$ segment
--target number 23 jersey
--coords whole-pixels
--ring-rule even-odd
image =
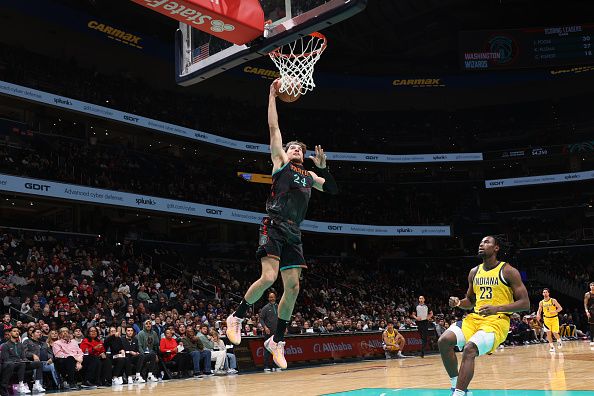
[[[266,210],[270,217],[275,218],[280,218],[284,220],[290,220],[298,225],[304,220],[311,195],[311,190],[314,184],[314,180],[310,173],[300,164],[289,162],[272,174],[272,184],[271,191],[266,203]]]
[[[503,276],[503,269],[506,264],[505,262],[499,262],[498,265],[490,270],[486,270],[483,266],[485,264],[480,264],[473,280],[473,289],[476,296],[476,300],[474,312],[478,314],[480,307],[487,305],[494,305],[494,306],[510,304],[514,302],[513,292],[507,281]]]

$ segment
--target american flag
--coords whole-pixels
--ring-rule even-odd
[[[196,48],[192,51],[192,63],[195,63],[209,57],[209,44],[208,42]]]

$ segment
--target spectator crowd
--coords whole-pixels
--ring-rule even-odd
[[[72,389],[151,382],[172,378],[208,375],[229,375],[237,372],[236,357],[225,344],[225,318],[234,308],[253,276],[253,268],[247,262],[201,259],[177,273],[161,262],[170,252],[165,248],[139,249],[129,242],[114,248],[106,245],[105,241],[88,237],[2,229],[0,233],[0,296],[2,300],[4,338],[2,348],[2,388],[5,393],[13,383],[18,392],[26,392],[26,381],[33,381],[33,391],[45,388]],[[465,293],[467,269],[459,261],[432,267],[429,260],[410,266],[393,266],[325,258],[310,259],[310,268],[303,280],[302,292],[288,330],[288,334],[383,331],[390,321],[399,329],[416,329],[416,324],[410,316],[420,292],[428,296],[438,335],[462,316],[460,312],[447,307],[447,296]],[[514,316],[508,344],[522,344],[542,342],[542,329],[534,316]],[[248,315],[243,330],[244,336],[258,336],[267,334],[267,324],[257,305]],[[562,320],[565,337],[585,336],[577,330],[571,311]]]

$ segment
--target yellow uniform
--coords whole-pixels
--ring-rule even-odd
[[[398,331],[394,329],[393,332],[389,332],[387,328],[385,331],[386,339],[386,341],[391,344],[396,344],[396,338],[398,334]],[[387,346],[386,344],[386,350],[391,351],[398,351],[399,349],[398,345],[394,346]]]
[[[556,313],[555,299],[551,298],[547,300],[544,299],[541,301],[543,313],[543,318],[545,329],[554,333],[559,333],[559,320],[557,312]]]
[[[514,303],[513,292],[507,281],[503,277],[503,269],[506,263],[500,261],[496,267],[488,271],[483,268],[483,264],[480,264],[473,280],[473,290],[476,296],[476,303],[474,308],[474,312],[469,314],[462,322],[462,331],[467,342],[476,332],[481,330],[490,333],[494,333],[495,337],[493,347],[489,352],[494,351],[507,337],[510,325],[510,313],[499,313],[495,315],[483,316],[478,314],[480,307],[487,305],[505,305]]]

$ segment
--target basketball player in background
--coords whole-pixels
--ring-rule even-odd
[[[493,352],[507,337],[510,325],[510,316],[512,312],[528,311],[530,307],[529,297],[518,270],[505,262],[498,260],[497,255],[500,249],[501,242],[494,236],[486,236],[480,242],[478,256],[483,259],[483,263],[470,270],[468,277],[469,286],[465,298],[461,300],[456,297],[450,297],[449,306],[474,311],[465,317],[463,321],[452,325],[443,333],[438,342],[439,348],[444,366],[450,378],[453,396],[462,396],[467,394],[468,386],[474,375],[475,357]],[[458,371],[457,358],[454,350],[455,346],[463,350],[462,362]]]
[[[292,141],[283,146],[276,105],[277,90],[275,80],[270,87],[268,111],[271,156],[273,164],[271,192],[266,203],[267,214],[260,228],[260,237],[257,255],[261,262],[261,277],[251,285],[236,311],[227,318],[227,336],[233,344],[238,345],[241,341],[241,324],[249,307],[259,300],[264,292],[274,284],[280,269],[284,291],[278,307],[278,320],[274,334],[264,342],[264,346],[272,354],[275,364],[283,370],[288,366],[284,354],[284,334],[291,317],[299,289],[299,280],[302,269],[307,268],[303,254],[300,226],[305,217],[312,188],[332,194],[338,194],[338,188],[326,165],[326,156],[320,146],[315,146],[315,156],[309,156],[316,168],[316,173],[306,170],[303,164],[306,150],[305,144],[297,141]]]
[[[389,320],[387,326],[382,335],[383,342],[383,346],[385,353],[386,359],[392,359],[392,355],[396,355],[396,357],[401,358],[407,357],[402,354],[405,343],[405,339],[394,327],[393,321]]]
[[[559,320],[558,313],[562,311],[562,308],[556,299],[550,297],[550,291],[548,288],[544,288],[542,293],[544,298],[539,302],[539,306],[537,314],[537,319],[540,323],[542,313],[543,321],[545,330],[547,334],[547,338],[549,345],[549,352],[555,352],[555,348],[553,342],[553,334],[557,341],[558,349],[562,349],[562,342],[559,333]]]
[[[424,358],[425,348],[427,344],[428,338],[428,331],[429,321],[433,319],[433,313],[431,309],[425,304],[425,297],[420,295],[418,299],[419,303],[416,307],[415,310],[411,315],[416,322],[421,338],[422,344],[420,357]]]
[[[590,291],[585,293],[584,300],[584,307],[586,315],[588,319],[589,328],[590,336],[590,346],[594,346],[594,282],[589,283]]]

